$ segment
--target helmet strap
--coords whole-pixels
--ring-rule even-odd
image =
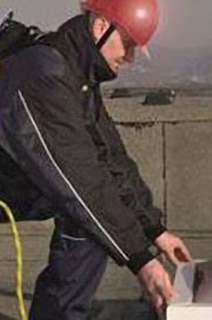
[[[114,24],[111,24],[110,26],[101,38],[96,44],[97,49],[100,50],[102,47],[106,42],[110,36],[114,31],[116,28]]]

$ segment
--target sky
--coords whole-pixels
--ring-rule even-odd
[[[168,47],[179,48],[205,46],[212,46],[212,28],[211,24],[212,18],[212,0],[159,0],[161,15],[160,24],[158,29],[152,42]],[[10,9],[14,10],[17,18],[29,24],[37,24],[47,30],[56,28],[61,23],[73,15],[79,12],[78,0],[0,0],[0,19]]]
[[[174,47],[185,47],[212,46],[212,0],[159,0],[161,9],[161,15],[160,24],[154,40],[155,41],[164,45]]]

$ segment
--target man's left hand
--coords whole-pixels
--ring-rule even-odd
[[[158,237],[155,241],[155,245],[164,253],[166,257],[173,265],[177,266],[182,262],[192,262],[193,260],[190,253],[188,249],[181,239],[178,237],[167,231],[166,231]]]

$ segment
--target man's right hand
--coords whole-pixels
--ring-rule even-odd
[[[161,310],[163,306],[169,304],[170,301],[174,293],[174,291],[169,275],[166,271],[162,265],[157,259],[153,259],[141,268],[137,275],[138,279],[142,286],[143,284],[150,296],[150,298],[155,308],[159,311]]]

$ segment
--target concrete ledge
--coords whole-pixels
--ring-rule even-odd
[[[21,236],[28,235],[40,236],[52,234],[54,228],[54,224],[53,219],[52,219],[45,221],[41,221],[19,222],[17,223],[18,231],[19,231]],[[5,224],[0,224],[0,236],[7,235],[11,235],[11,228],[9,223],[3,223]]]
[[[143,106],[141,102],[144,100],[142,98],[124,99],[106,99],[105,103],[109,112],[115,121],[119,123],[136,123],[147,124],[165,122],[178,122],[180,121],[185,122],[208,121],[212,121],[212,97],[200,97],[202,98],[194,97],[178,97],[173,105],[163,106]]]

